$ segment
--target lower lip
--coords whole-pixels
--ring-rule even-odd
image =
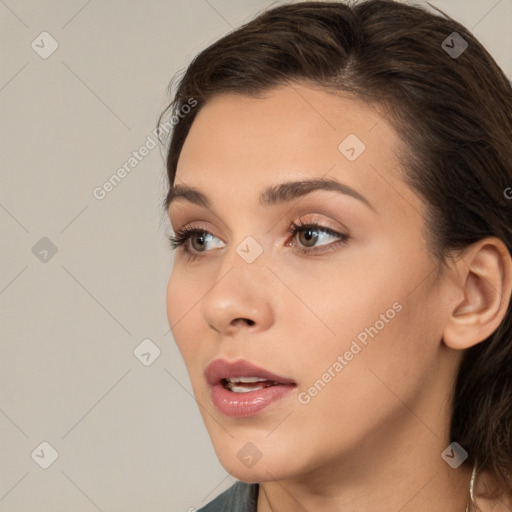
[[[289,393],[295,387],[291,385],[276,385],[261,389],[243,393],[236,393],[227,389],[221,384],[217,384],[211,388],[211,395],[214,405],[218,408],[220,412],[228,416],[237,417],[248,417],[256,414],[271,404],[276,402]]]

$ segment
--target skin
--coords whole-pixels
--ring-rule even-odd
[[[167,313],[173,335],[186,364],[199,408],[220,462],[234,477],[247,482],[261,482],[257,511],[325,510],[402,512],[465,511],[472,468],[464,464],[454,470],[439,456],[448,445],[451,390],[464,349],[484,340],[503,320],[512,286],[512,263],[503,243],[494,237],[482,240],[456,256],[439,276],[423,235],[426,205],[400,178],[396,154],[401,141],[379,111],[348,96],[337,96],[303,85],[277,87],[259,99],[227,93],[212,98],[199,112],[181,152],[175,184],[195,186],[211,199],[210,209],[179,199],[170,205],[169,214],[174,231],[187,226],[206,230],[213,235],[204,252],[194,243],[198,258],[189,260],[182,246],[177,250],[167,292]],[[205,367],[213,358],[244,359],[298,383],[291,394],[250,418],[231,418],[220,413],[211,402],[204,374]],[[366,197],[374,210],[355,198],[332,191],[316,191],[301,198],[267,207],[258,202],[259,193],[270,184],[327,176],[348,185]],[[306,406],[297,397],[318,380],[364,329],[374,325],[395,302],[403,307]],[[303,236],[286,233],[292,222],[314,222],[351,236],[344,244],[320,231],[317,254],[299,252],[310,249]],[[357,159],[350,162],[337,147],[352,132],[367,146]],[[261,245],[262,254],[248,264],[235,249],[249,235]],[[248,469],[236,454],[249,441],[263,454],[260,460]],[[491,504],[481,499],[478,504],[491,510]]]

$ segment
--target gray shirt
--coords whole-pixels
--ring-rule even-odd
[[[258,484],[249,484],[239,481],[225,491],[205,506],[201,508],[198,512],[256,512],[256,507],[259,487]]]

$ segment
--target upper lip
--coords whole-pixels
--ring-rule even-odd
[[[294,380],[280,376],[253,364],[245,360],[239,360],[231,362],[224,359],[215,359],[208,364],[205,371],[205,375],[208,383],[212,386],[220,384],[223,379],[242,377],[257,377],[282,384],[295,384]]]

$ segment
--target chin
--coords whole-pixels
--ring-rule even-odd
[[[252,442],[247,437],[241,439],[237,437],[231,438],[226,436],[222,439],[216,439],[213,444],[218,460],[225,470],[237,479],[247,483],[262,482],[287,479],[300,472],[300,468],[306,461],[300,461],[291,456],[292,452],[284,443],[279,446],[271,445],[256,441]]]
[[[284,461],[277,460],[273,457],[266,460],[263,457],[251,467],[247,467],[235,456],[231,456],[219,457],[219,461],[226,471],[237,479],[247,483],[260,483],[269,481],[282,480],[289,478],[294,475],[291,469]]]

